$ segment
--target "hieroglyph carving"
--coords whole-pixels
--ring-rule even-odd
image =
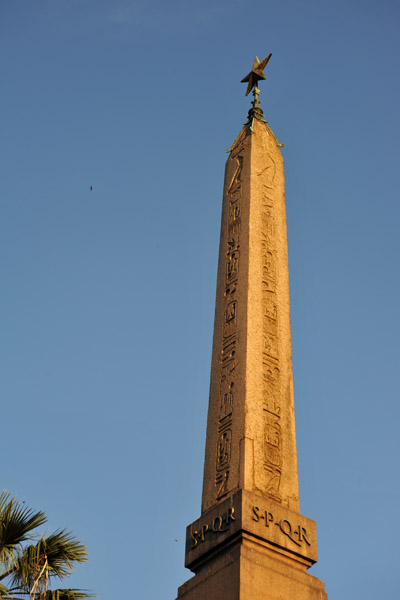
[[[235,172],[226,190],[227,218],[225,273],[223,307],[222,340],[220,368],[220,403],[215,474],[216,497],[217,501],[228,493],[229,485],[229,475],[231,459],[232,435],[232,417],[234,402],[234,391],[237,363],[237,334],[238,302],[236,295],[239,272],[241,211],[242,189],[243,150],[241,146],[231,157],[236,163]]]
[[[263,376],[264,449],[264,492],[280,503],[282,500],[280,490],[282,467],[282,446],[281,407],[276,399],[280,397],[280,381],[278,323],[277,289],[276,218],[274,212],[274,201],[273,194],[276,166],[274,159],[268,155],[266,166],[258,173],[262,195],[262,212],[261,216],[262,230],[262,240],[260,245],[262,266],[262,302],[263,324],[263,349],[262,354]]]

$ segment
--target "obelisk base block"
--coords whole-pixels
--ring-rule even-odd
[[[178,589],[178,600],[327,600],[323,583],[306,572],[317,560],[316,530],[314,521],[263,496],[244,490],[240,490],[202,514],[200,518],[187,527],[185,564],[196,575]]]
[[[307,566],[304,562],[280,553],[277,549],[272,549],[253,537],[244,533],[229,544],[231,548],[226,548],[204,564],[194,577],[189,580],[178,589],[178,600],[327,600],[327,596],[324,590],[324,584],[319,580],[306,572]]]

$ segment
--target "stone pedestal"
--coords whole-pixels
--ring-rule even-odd
[[[236,540],[232,540],[232,544],[204,565],[195,576],[178,589],[178,600],[327,600],[327,596],[324,591],[324,586],[321,581],[305,572],[306,566],[300,561],[295,558],[280,553],[263,544],[260,540],[243,532]]]
[[[178,600],[285,600],[326,600],[323,583],[305,572],[317,559],[316,529],[313,521],[262,496],[241,490],[204,514],[187,528],[185,565],[197,574],[178,589]]]

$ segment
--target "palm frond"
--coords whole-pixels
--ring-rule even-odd
[[[15,497],[11,497],[10,493],[3,491],[0,495],[0,564],[4,571],[9,569],[13,563],[16,557],[19,544],[34,537],[32,532],[47,521],[46,513],[39,511],[35,511],[28,507],[22,507]]]
[[[88,600],[96,597],[93,593],[83,590],[70,588],[51,590],[50,585],[52,577],[62,579],[70,575],[77,563],[88,561],[88,553],[86,547],[69,532],[65,530],[58,530],[53,533],[41,536],[35,535],[36,528],[45,523],[47,518],[44,512],[33,510],[20,504],[10,493],[3,491],[0,495],[0,600]],[[28,539],[30,543],[24,544]],[[6,585],[1,582],[5,581]]]
[[[45,600],[79,600],[92,599],[96,597],[96,595],[92,593],[85,590],[75,589],[59,589],[55,590],[47,590]]]
[[[1,584],[0,585],[0,599],[10,598],[10,590],[5,585]]]
[[[71,573],[76,563],[81,563],[88,560],[88,554],[86,546],[78,540],[69,532],[65,530],[58,530],[39,541],[43,543],[49,566],[49,574],[54,575],[60,578],[64,578]]]
[[[15,569],[10,575],[13,584],[19,586],[24,589],[29,591],[37,580],[43,577],[57,577],[62,579],[71,574],[76,563],[80,563],[88,560],[88,555],[86,547],[69,532],[63,530],[59,530],[49,535],[41,538],[36,543],[25,547],[18,556],[15,563]]]
[[[86,590],[70,588],[64,588],[66,589],[46,590],[44,594],[39,596],[39,600],[90,600],[97,597],[95,594]],[[31,600],[36,597],[30,594],[30,592],[17,588],[8,589],[4,586],[0,586],[0,600],[22,600],[25,598]]]

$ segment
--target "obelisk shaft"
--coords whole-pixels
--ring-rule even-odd
[[[297,464],[293,397],[287,247],[283,160],[276,139],[266,123],[255,119],[252,128],[245,126],[235,143],[226,165],[221,230],[209,406],[202,503],[203,513],[239,489],[261,494],[295,511],[299,512]]]
[[[221,231],[209,404],[201,516],[189,525],[186,532],[185,565],[196,574],[178,589],[178,600],[327,600],[323,583],[306,572],[317,559],[316,523],[299,513],[297,462],[292,377],[286,221],[283,160],[275,137],[264,120],[255,97],[249,120],[235,141],[226,164]]]

